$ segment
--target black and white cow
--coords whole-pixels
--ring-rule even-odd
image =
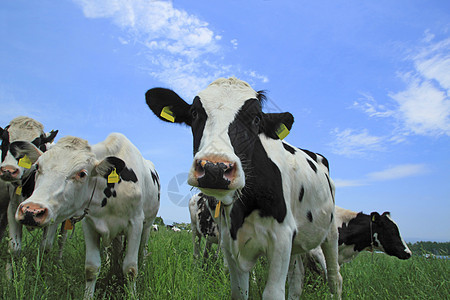
[[[192,196],[189,202],[189,208],[191,220],[191,226],[193,243],[194,253],[194,258],[198,258],[201,244],[201,239],[205,238],[206,242],[203,257],[204,259],[208,258],[212,243],[213,244],[218,244],[219,232],[218,226],[210,212],[210,210],[215,210],[218,202],[214,197],[207,196],[202,193]]]
[[[5,128],[0,128],[1,150],[0,181],[0,237],[2,237],[8,222],[10,240],[9,245],[10,252],[15,256],[21,251],[22,229],[22,225],[16,222],[14,218],[15,213],[18,206],[22,201],[31,195],[34,187],[34,170],[26,158],[18,154],[14,149],[14,145],[23,142],[30,142],[42,151],[46,150],[49,143],[52,143],[58,132],[57,130],[45,134],[43,125],[39,122],[31,118],[22,116],[13,119]],[[54,225],[44,230],[44,237],[41,244],[41,250],[48,250],[52,247],[58,225]]]
[[[192,128],[194,157],[187,183],[200,189],[203,193],[219,199],[221,213],[220,224],[222,249],[230,271],[232,299],[248,299],[249,272],[261,255],[268,256],[269,268],[267,282],[263,295],[264,299],[285,299],[285,283],[288,274],[290,300],[301,295],[303,267],[300,254],[321,245],[326,258],[331,292],[340,298],[342,287],[342,279],[339,272],[338,257],[338,233],[334,221],[334,185],[329,176],[328,163],[323,156],[293,147],[282,139],[291,128],[294,120],[290,113],[262,113],[263,94],[254,90],[246,82],[233,78],[222,78],[215,81],[197,95],[190,106],[171,90],[157,87],[146,92],[146,101],[153,113],[165,121],[186,124]]]
[[[86,258],[85,265],[86,281],[85,298],[92,298],[101,262],[100,255],[100,245],[113,244],[113,262],[120,261],[116,256],[125,255],[122,267],[123,274],[128,278],[132,289],[134,289],[139,263],[145,254],[150,231],[159,207],[159,196],[160,184],[153,163],[144,159],[138,149],[122,134],[112,133],[102,142],[91,147],[86,140],[70,136],[62,138],[49,150],[42,154],[33,144],[24,142],[16,145],[16,151],[22,155],[28,155],[37,168],[36,185],[33,194],[25,201],[19,205],[15,216],[17,221],[27,226],[42,227],[78,216],[85,216],[82,222],[86,246]],[[122,246],[121,239],[124,235],[127,240],[126,250],[114,249]]]
[[[398,226],[392,219],[389,212],[385,212],[381,215],[377,212],[373,212],[369,215],[362,213],[358,213],[336,206],[335,215],[339,233],[339,264],[341,265],[354,259],[361,251],[370,250],[377,250],[400,259],[409,259],[412,254],[410,250],[401,236]],[[320,248],[315,248],[308,255],[314,258],[321,266],[326,271],[325,261],[323,254]]]

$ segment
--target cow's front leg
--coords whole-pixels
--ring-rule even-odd
[[[85,241],[86,248],[85,269],[85,280],[86,284],[85,289],[84,299],[92,299],[94,295],[95,287],[96,282],[100,267],[101,263],[100,250],[100,235],[96,232],[89,226],[85,220],[83,220],[83,229]]]
[[[231,295],[233,300],[240,299],[248,299],[249,281],[249,272],[245,272],[240,269],[236,262],[233,258],[230,252],[224,248],[222,248],[224,255],[226,264],[229,268],[231,287]]]
[[[292,234],[280,230],[277,234],[277,238],[271,244],[268,248],[267,254],[269,261],[269,272],[267,282],[263,294],[263,299],[285,299],[285,284],[288,271],[292,245]]]
[[[53,224],[48,226],[43,229],[44,231],[43,236],[40,247],[41,253],[49,253],[52,248],[56,234],[57,229],[58,225],[57,224]]]
[[[333,225],[329,232],[327,237],[321,246],[325,259],[326,263],[327,275],[327,280],[331,294],[335,297],[333,298],[341,299],[342,289],[342,277],[340,273],[340,267],[338,263],[338,234],[337,227]]]
[[[288,275],[288,282],[289,286],[288,297],[289,300],[295,299],[299,299],[302,292],[304,277],[305,270],[303,264],[302,259],[300,254],[291,255],[289,266]]]
[[[22,225],[15,220],[15,214],[20,201],[17,195],[13,195],[8,205],[7,215],[9,231],[9,252],[11,255],[11,259],[13,260],[20,255],[22,238]],[[8,279],[12,279],[13,275],[12,270],[12,265],[9,261],[6,265],[6,275]]]
[[[125,256],[123,263],[123,273],[128,282],[129,286],[132,291],[135,291],[135,280],[137,276],[138,272],[138,255],[140,246],[142,230],[143,230],[143,220],[130,220],[127,235],[127,243],[128,243]]]

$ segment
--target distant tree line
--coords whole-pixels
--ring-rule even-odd
[[[442,243],[427,241],[419,241],[421,242],[416,242],[412,244],[408,242],[408,246],[415,256],[416,255],[428,254],[441,255],[450,255],[450,242],[446,242]]]

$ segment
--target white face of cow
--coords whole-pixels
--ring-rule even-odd
[[[282,123],[290,129],[294,119],[290,113],[274,114],[266,114],[262,112],[261,104],[262,94],[255,91],[246,83],[235,78],[219,79],[210,84],[206,89],[200,92],[190,106],[171,90],[156,88],[148,91],[146,95],[147,103],[154,113],[163,120],[167,121],[167,111],[174,118],[173,122],[184,123],[192,127],[194,158],[189,174],[188,183],[201,189],[204,193],[222,200],[227,205],[233,201],[234,192],[246,186],[247,173],[254,158],[254,150],[262,148],[258,135],[263,134],[277,140],[276,130]]]
[[[95,156],[87,142],[88,141],[73,137],[64,137],[57,142],[50,150],[44,153],[38,158],[32,153],[36,150],[33,145],[23,143],[20,148],[19,152],[28,154],[32,158],[37,170],[35,188],[32,195],[18,207],[16,214],[16,220],[21,223],[27,226],[35,226],[42,227],[56,222],[58,223],[79,214],[87,204],[93,190],[94,186],[93,182],[96,176],[105,176],[114,166],[106,159],[100,163],[96,161]]]
[[[19,117],[12,120],[8,126],[3,129],[0,127],[1,151],[0,179],[13,182],[21,180],[22,178],[30,173],[29,163],[27,159],[17,153],[17,151],[11,151],[11,144],[23,142],[30,142],[44,152],[46,149],[46,143],[51,143],[57,134],[57,130],[47,134],[44,134],[42,124],[28,117]]]

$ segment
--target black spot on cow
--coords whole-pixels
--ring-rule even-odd
[[[210,205],[210,209],[214,210],[217,202],[215,198],[204,195],[200,197],[197,203],[197,217],[199,224],[200,230],[203,236],[208,236],[210,235],[215,236],[217,231],[217,225],[212,217],[209,209],[208,209],[209,203],[214,204],[214,208],[213,209]]]
[[[158,185],[159,187],[159,177],[157,173],[156,174],[156,170],[154,173],[151,169],[151,174],[153,182],[153,183]]]
[[[1,148],[1,161],[3,162],[5,160],[7,153],[9,149],[10,140],[9,139],[9,134],[8,130],[10,126],[8,124],[3,130],[0,126],[0,137],[2,141],[0,148]]]
[[[330,222],[331,223],[332,222],[334,217],[333,213],[331,213]]]
[[[106,180],[113,170],[115,167],[117,174],[121,175],[118,184],[119,182],[120,184],[121,180],[134,182],[135,184],[138,180],[138,179],[133,169],[127,167],[125,162],[119,158],[112,156],[105,158],[105,160],[109,162],[112,166],[108,172],[103,176]]]
[[[102,207],[106,206],[107,202],[107,198],[103,198],[101,205],[101,207]]]
[[[315,164],[311,160],[307,159],[306,159],[308,163],[314,172],[317,173],[317,168]]]
[[[136,183],[138,180],[136,175],[134,171],[130,168],[125,167],[120,174],[121,179],[122,179],[125,181],[130,181]]]
[[[301,150],[305,153],[310,157],[314,160],[312,161],[318,162],[317,158],[317,154],[308,150],[304,149],[299,149]]]
[[[299,201],[302,202],[304,196],[305,190],[303,186],[302,187],[300,192]]]
[[[297,232],[298,231],[294,230],[292,238],[292,243],[294,243],[295,238],[297,234]]]
[[[313,222],[313,219],[312,212],[310,211],[307,212],[307,217],[310,222]]]
[[[196,95],[190,109],[191,126],[193,137],[193,154],[195,155],[198,151],[206,122],[207,118],[208,118],[205,110],[204,109],[199,97]]]
[[[325,174],[328,184],[332,198],[334,204],[335,202],[335,201],[332,188],[330,180],[328,175],[326,174]]]
[[[329,172],[329,163],[327,159],[322,155],[318,154],[322,157],[322,163],[327,169]]]
[[[295,154],[296,150],[292,147],[289,145],[285,143],[282,143],[285,150],[286,150],[292,154]]]

